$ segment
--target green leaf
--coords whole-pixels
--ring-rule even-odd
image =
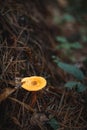
[[[84,75],[82,71],[78,68],[76,66],[65,63],[61,62],[59,62],[58,65],[59,67],[70,74],[71,74],[75,77],[80,80],[83,80],[84,79]]]
[[[87,86],[83,85],[85,84],[79,83],[78,82],[77,91],[78,92],[82,92],[86,90],[87,88]]]
[[[81,49],[82,47],[82,46],[79,42],[75,42],[71,44],[71,48],[76,49]]]
[[[77,93],[78,92],[82,92],[86,90],[87,88],[85,85],[79,82],[74,81],[70,81],[66,83],[65,86],[67,88],[71,90],[71,89],[76,88]]]
[[[59,43],[60,41],[60,45],[57,46],[56,49],[64,49],[68,51],[71,49],[81,49],[82,47],[82,46],[79,42],[69,43],[65,37],[57,36],[56,39]]]
[[[58,42],[65,43],[67,42],[67,39],[65,37],[57,36],[56,39]]]
[[[65,14],[61,20],[61,21],[68,22],[75,22],[75,18],[71,15],[69,14]]]
[[[64,49],[63,48],[67,50],[74,49],[81,49],[82,47],[82,46],[79,42],[71,43],[65,42],[67,43],[63,43],[57,46],[56,48],[60,49]]]
[[[71,49],[71,46],[67,43],[63,43],[59,45],[55,48],[59,49],[63,49],[67,50],[67,51]]]
[[[66,83],[65,86],[67,88],[71,89],[75,88],[78,83],[79,82],[72,81],[70,81]]]
[[[57,63],[58,67],[59,67],[68,73],[71,74],[79,80],[83,80],[85,76],[84,75],[82,71],[78,68],[76,66],[65,63],[64,63],[60,61],[59,62],[59,58],[57,61],[57,57],[54,57],[54,62]]]
[[[48,122],[53,129],[54,130],[58,130],[59,126],[60,127],[56,119],[54,118],[53,118]]]
[[[87,36],[83,35],[82,37],[82,41],[85,42],[87,42]]]

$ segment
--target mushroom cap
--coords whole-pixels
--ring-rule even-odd
[[[21,85],[21,87],[29,91],[37,91],[45,87],[47,83],[45,78],[38,76],[33,76],[29,77],[26,77],[21,80],[22,87]]]

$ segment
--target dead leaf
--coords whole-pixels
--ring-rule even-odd
[[[8,96],[12,94],[16,89],[17,88],[5,88],[1,94],[0,95],[0,102],[1,102],[7,98],[8,98]]]
[[[37,125],[38,123],[42,123],[49,120],[45,114],[41,113],[34,113],[32,117],[31,118],[31,122],[30,120],[31,124]]]
[[[21,127],[21,125],[17,118],[15,117],[11,117],[11,118],[15,124]]]
[[[58,0],[59,5],[62,7],[67,7],[68,5],[68,1],[64,0]]]

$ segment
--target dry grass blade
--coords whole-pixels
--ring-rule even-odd
[[[8,98],[17,103],[18,103],[26,109],[31,112],[34,112],[34,109],[28,105],[23,102],[22,102],[15,98],[10,97]]]
[[[16,88],[11,89],[13,88],[5,88],[1,94],[0,95],[0,102],[2,102],[4,100],[16,90]]]
[[[11,118],[15,124],[21,127],[21,125],[17,118],[15,117],[11,117]]]

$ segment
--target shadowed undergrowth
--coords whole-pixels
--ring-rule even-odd
[[[87,128],[87,105],[86,101],[87,95],[86,97],[87,92],[79,93],[74,90],[67,90],[64,87],[65,82],[71,79],[75,79],[71,74],[70,76],[58,67],[53,61],[52,56],[55,55],[59,57],[63,60],[69,62],[71,61],[59,50],[56,50],[55,48],[57,44],[52,34],[50,27],[48,27],[45,18],[50,14],[45,3],[45,1],[41,4],[39,0],[35,0],[35,2],[30,1],[28,2],[12,2],[9,0],[8,3],[4,2],[1,2],[0,7],[0,65],[0,121],[0,128],[3,130],[10,130],[8,129],[17,130],[21,129],[26,130],[33,130],[37,129],[44,130],[58,129],[65,130],[81,130]],[[37,75],[45,77],[47,81],[47,86],[43,90],[36,92],[28,92],[20,87],[20,85],[16,84],[16,80],[25,77],[34,75]],[[57,128],[54,128],[54,125],[56,121],[57,124]]]

